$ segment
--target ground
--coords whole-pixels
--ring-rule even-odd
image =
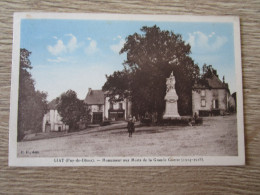
[[[126,127],[126,123],[116,124],[104,127],[98,127],[66,135],[64,134],[60,137],[28,141],[18,142],[18,146],[17,151],[18,157],[86,157],[119,156],[123,157],[128,156],[209,156],[238,156],[237,137],[236,115],[227,115],[229,116],[203,117],[203,124],[198,126],[152,126],[148,127],[144,126],[138,126],[134,132],[133,137],[129,138]]]

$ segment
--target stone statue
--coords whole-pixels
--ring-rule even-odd
[[[175,91],[175,77],[173,76],[173,72],[172,72],[169,78],[166,79],[166,86],[167,88],[166,93],[170,92],[168,91],[174,89]]]
[[[172,72],[169,78],[166,79],[166,94],[165,99],[166,103],[165,112],[163,116],[163,119],[173,119],[180,118],[180,116],[178,112],[178,108],[177,103],[178,97],[176,93],[175,86],[175,78]]]

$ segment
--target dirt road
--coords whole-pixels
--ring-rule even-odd
[[[109,130],[109,128],[102,129],[100,128],[88,130],[68,136],[56,138],[40,140],[21,142],[18,143],[18,157],[81,157],[120,156],[122,157],[127,156],[190,156],[196,155],[209,156],[233,156],[237,155],[237,144],[236,115],[232,115],[228,116],[205,117],[201,126],[168,126],[138,127],[133,135],[133,137],[129,138],[126,128],[119,127]]]

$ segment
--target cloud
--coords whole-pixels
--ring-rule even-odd
[[[48,62],[54,62],[58,63],[63,62],[67,62],[67,59],[59,57],[55,58],[57,59],[47,59]]]
[[[215,32],[213,32],[208,36],[211,37],[215,35]]]
[[[66,52],[66,47],[63,42],[62,40],[58,40],[56,44],[53,46],[47,46],[48,51],[53,55],[58,55],[64,52]]]
[[[189,33],[188,43],[191,45],[193,51],[197,51],[201,53],[208,52],[214,52],[220,49],[228,40],[225,36],[217,36],[215,32],[210,33],[212,34],[207,35],[199,31],[191,33]]]
[[[67,48],[69,52],[73,52],[78,46],[77,39],[73,34],[68,34],[66,35],[71,37],[71,38],[68,43],[67,46]]]
[[[67,34],[64,36],[69,36],[71,37],[67,44],[64,44],[63,40],[59,39],[55,36],[53,36],[54,39],[58,39],[57,40],[56,44],[52,46],[50,45],[47,46],[47,49],[51,54],[56,56],[64,53],[70,52],[70,53],[72,52],[79,47],[79,45],[77,41],[77,38],[72,34]]]
[[[195,36],[193,34],[189,33],[189,38],[187,42],[192,46],[190,47],[194,47],[195,43]]]
[[[227,38],[225,37],[223,37],[217,36],[216,40],[212,47],[213,47],[213,50],[216,50],[220,48],[227,42]]]
[[[99,50],[97,46],[97,42],[94,40],[90,39],[90,43],[89,44],[85,49],[85,53],[88,54],[94,54],[95,53]]]
[[[118,39],[120,37],[120,39],[119,43],[111,45],[110,44],[110,48],[114,53],[118,54],[119,52],[123,47],[125,43],[125,40],[121,38],[121,36],[119,36],[118,35]]]

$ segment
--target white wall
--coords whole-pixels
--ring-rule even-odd
[[[210,89],[205,89],[205,95],[203,98],[201,95],[201,89],[200,89],[196,91],[194,89],[192,92],[192,106],[193,116],[195,112],[199,113],[199,110],[209,110],[213,109],[213,100],[216,99],[218,100],[218,105],[220,110],[225,111],[228,109],[228,101],[229,95],[226,89],[214,89],[208,90]],[[204,107],[201,106],[201,100],[204,99],[206,100],[206,106]]]
[[[120,106],[120,103],[122,103],[122,109],[125,110],[125,119],[127,119],[130,114],[131,116],[131,102],[126,99],[124,101],[120,101],[120,102],[113,103],[113,109],[115,110],[119,110]],[[104,113],[104,117],[108,119],[109,115],[109,111],[110,107],[109,97],[107,97],[105,98]]]
[[[69,126],[64,124],[61,120],[62,118],[59,114],[57,110],[50,110],[49,112],[44,115],[43,120],[43,132],[46,132],[45,125],[48,120],[48,124],[49,123],[51,127],[51,131],[59,131],[59,126],[61,129],[61,131],[69,130]]]

